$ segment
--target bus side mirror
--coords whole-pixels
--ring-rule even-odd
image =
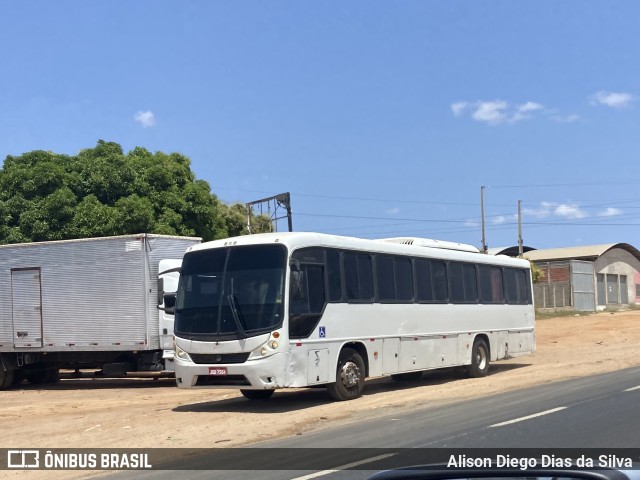
[[[168,314],[175,314],[176,294],[175,292],[171,292],[167,293],[164,293],[162,299],[165,307],[158,306],[158,309],[164,311]]]

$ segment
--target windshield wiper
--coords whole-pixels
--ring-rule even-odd
[[[243,328],[244,320],[237,298],[233,293],[227,296],[232,316],[240,333],[240,338],[247,338],[244,327]]]

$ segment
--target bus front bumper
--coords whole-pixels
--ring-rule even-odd
[[[175,357],[175,371],[176,383],[179,388],[237,388],[249,390],[260,390],[280,388],[286,386],[285,378],[286,368],[285,354],[276,353],[267,357],[250,360],[240,364],[199,364]]]

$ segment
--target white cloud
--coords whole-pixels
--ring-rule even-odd
[[[495,100],[491,101],[482,101],[472,102],[462,101],[451,104],[450,108],[455,117],[460,117],[468,112],[472,119],[491,125],[497,125],[505,123],[512,124],[532,117],[534,113],[545,110],[545,108],[542,104],[532,101],[528,101],[522,104],[512,106],[506,100]]]
[[[514,215],[498,215],[490,218],[490,223],[497,224],[503,224],[509,221],[517,221],[517,214],[512,214]]]
[[[551,215],[551,206],[549,202],[541,202],[540,208],[523,208],[523,214],[529,216],[540,218],[545,218]]]
[[[471,219],[469,219],[465,221],[464,226],[469,227],[477,227],[481,225],[481,224],[479,221]]]
[[[509,104],[505,101],[498,100],[494,101],[477,102],[476,109],[472,114],[472,118],[478,121],[485,122],[491,125],[497,125],[507,120],[506,110]]]
[[[576,204],[563,204],[555,202],[542,201],[539,208],[525,208],[522,212],[526,215],[533,216],[539,218],[546,218],[552,216],[568,219],[578,219],[588,217],[587,213]]]
[[[575,219],[584,218],[588,215],[576,205],[561,204],[556,207],[553,213],[557,216],[564,218],[571,219]]]
[[[392,207],[394,208],[390,208],[384,211],[387,212],[385,213],[392,215],[398,214],[400,211],[400,209],[396,207]]]
[[[540,104],[535,102],[529,101],[528,102],[519,106],[518,105],[517,111],[523,113],[530,112],[543,109],[543,105]]]
[[[459,117],[468,106],[469,104],[466,102],[456,102],[451,105],[451,109],[454,115],[454,116]]]
[[[145,128],[151,127],[155,125],[156,123],[155,115],[150,111],[138,111],[134,116],[134,120],[138,122]]]
[[[577,121],[581,119],[580,115],[574,114],[570,114],[566,115],[557,115],[552,117],[553,120],[560,123],[572,123]]]
[[[612,207],[608,207],[607,209],[599,213],[598,212],[598,216],[603,217],[613,216],[620,215],[623,213],[620,209]]]
[[[634,95],[627,93],[614,92],[600,91],[591,96],[591,103],[595,105],[604,105],[613,108],[623,108],[629,106],[634,100]]]

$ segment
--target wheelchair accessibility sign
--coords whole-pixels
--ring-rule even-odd
[[[321,338],[325,338],[326,336],[326,327],[322,326],[320,326],[319,329],[319,337]]]

